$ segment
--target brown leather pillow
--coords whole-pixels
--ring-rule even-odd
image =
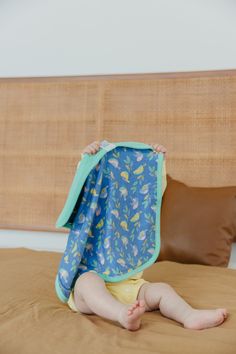
[[[210,188],[204,187],[191,187],[181,182],[174,179],[167,175],[167,186],[162,200],[160,229],[161,233],[161,247],[159,256],[156,261],[169,260],[184,263],[192,263],[209,265],[227,267],[229,261],[233,239],[236,235],[236,187],[214,187]]]

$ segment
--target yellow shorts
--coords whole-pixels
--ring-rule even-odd
[[[142,278],[136,279],[128,278],[128,279],[118,282],[105,282],[106,287],[109,292],[119,301],[122,303],[126,304],[130,304],[134,303],[137,298],[139,291],[140,287],[145,283],[149,283],[149,282]],[[72,290],[67,305],[74,311],[79,312],[75,305],[74,298],[74,290]]]

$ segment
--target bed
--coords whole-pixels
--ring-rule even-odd
[[[102,76],[0,79],[1,168],[0,181],[0,228],[0,278],[2,285],[0,300],[1,315],[0,322],[0,353],[6,354],[49,353],[145,353],[205,353],[234,354],[236,350],[236,230],[235,226],[236,146],[236,71],[224,71],[163,74],[112,75]],[[66,230],[56,230],[55,223],[65,201],[82,149],[90,142],[104,139],[111,141],[123,141],[160,142],[168,148],[167,169],[169,184],[163,198],[161,234],[163,247],[161,257],[143,274],[147,280],[168,283],[187,301],[196,308],[207,309],[226,306],[230,317],[220,326],[200,331],[183,328],[181,324],[162,316],[159,311],[144,314],[141,329],[135,332],[126,331],[120,325],[93,315],[83,315],[73,312],[58,300],[54,287],[55,277],[66,239]],[[208,208],[215,223],[209,227],[201,239],[196,227],[191,226],[197,213],[192,209],[180,226],[176,217],[176,205],[179,212],[186,213],[194,203]],[[183,236],[188,239],[188,248],[182,249]],[[30,240],[27,244],[27,236],[21,244],[20,236],[30,234]],[[204,247],[200,247],[209,235],[209,240]],[[170,197],[179,199],[177,205]],[[35,243],[31,242],[35,236]]]

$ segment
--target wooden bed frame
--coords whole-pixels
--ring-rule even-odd
[[[194,186],[225,186],[236,185],[236,70],[224,71],[160,74],[115,75],[99,76],[26,78],[0,79],[0,154],[1,164],[0,183],[1,207],[0,212],[1,228],[5,228],[55,231],[55,223],[67,196],[82,149],[94,140],[157,142],[167,147],[167,173],[177,179]]]

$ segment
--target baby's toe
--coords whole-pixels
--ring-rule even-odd
[[[134,309],[139,305],[139,301],[137,299],[132,305],[133,310]]]
[[[223,314],[224,318],[227,318],[228,314],[228,313],[227,309],[223,308],[225,309],[220,309],[222,314]]]
[[[145,302],[142,298],[140,301],[139,299],[139,306],[144,307],[145,306]]]

